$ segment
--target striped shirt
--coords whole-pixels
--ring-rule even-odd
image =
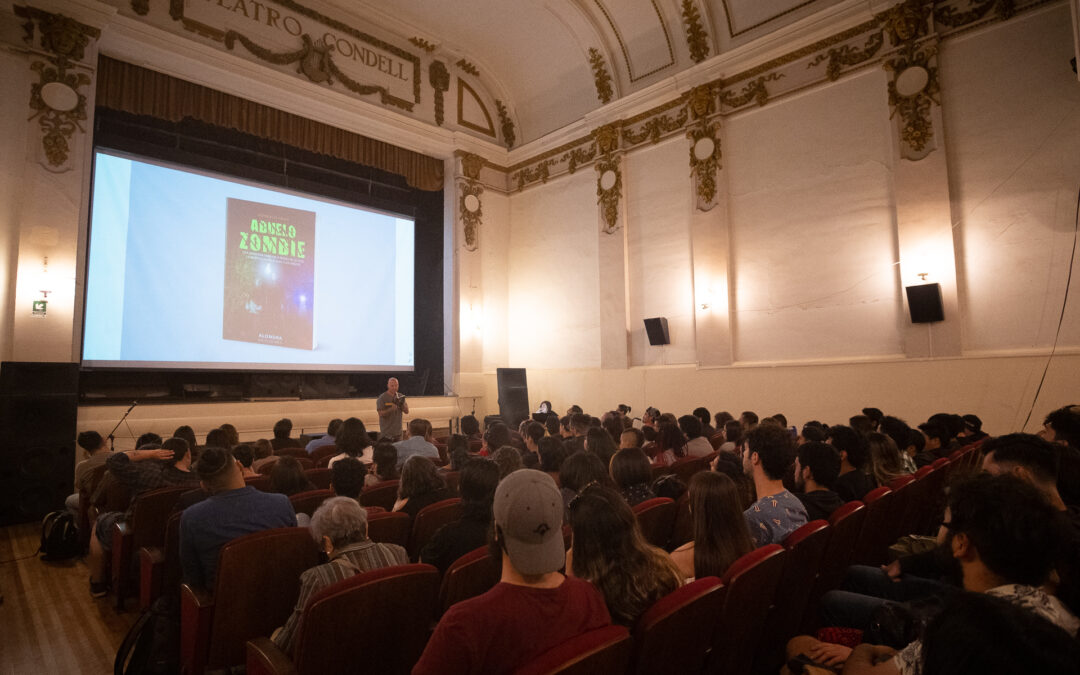
[[[407,551],[400,545],[377,543],[369,541],[348,545],[334,551],[330,562],[306,570],[300,575],[301,586],[297,603],[292,614],[283,627],[274,633],[272,640],[288,655],[292,656],[297,630],[301,622],[303,611],[309,600],[320,590],[335,583],[342,581],[362,572],[385,567],[409,564]]]

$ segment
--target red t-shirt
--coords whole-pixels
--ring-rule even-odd
[[[558,588],[544,589],[500,583],[482,595],[457,604],[450,608],[438,624],[421,658],[412,671],[413,675],[438,674],[509,673],[565,641],[591,630],[609,625],[611,620],[602,596],[588,581],[567,577]]]

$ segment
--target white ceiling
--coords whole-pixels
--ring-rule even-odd
[[[324,0],[329,4],[358,15],[404,38],[421,37],[438,46],[440,51],[465,58],[477,67],[486,83],[507,101],[519,123],[519,139],[526,143],[575,121],[600,106],[588,49],[597,49],[604,58],[613,81],[614,100],[672,76],[695,65],[688,46],[683,11],[687,3],[694,7],[708,36],[708,57],[744,44],[841,0]]]

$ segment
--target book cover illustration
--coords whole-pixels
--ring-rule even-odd
[[[314,324],[314,245],[316,216],[314,212],[231,198],[227,198],[227,211],[223,322],[223,339],[311,350],[315,347]]]

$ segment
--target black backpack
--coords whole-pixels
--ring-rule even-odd
[[[74,518],[70,512],[63,510],[52,512],[46,515],[42,523],[41,539],[38,553],[42,554],[42,559],[46,561],[55,561],[68,560],[79,555],[82,549],[78,532]]]
[[[143,613],[129,631],[119,649],[114,660],[114,675],[178,675],[180,671],[180,614],[178,596],[167,594],[156,599],[149,609]]]

